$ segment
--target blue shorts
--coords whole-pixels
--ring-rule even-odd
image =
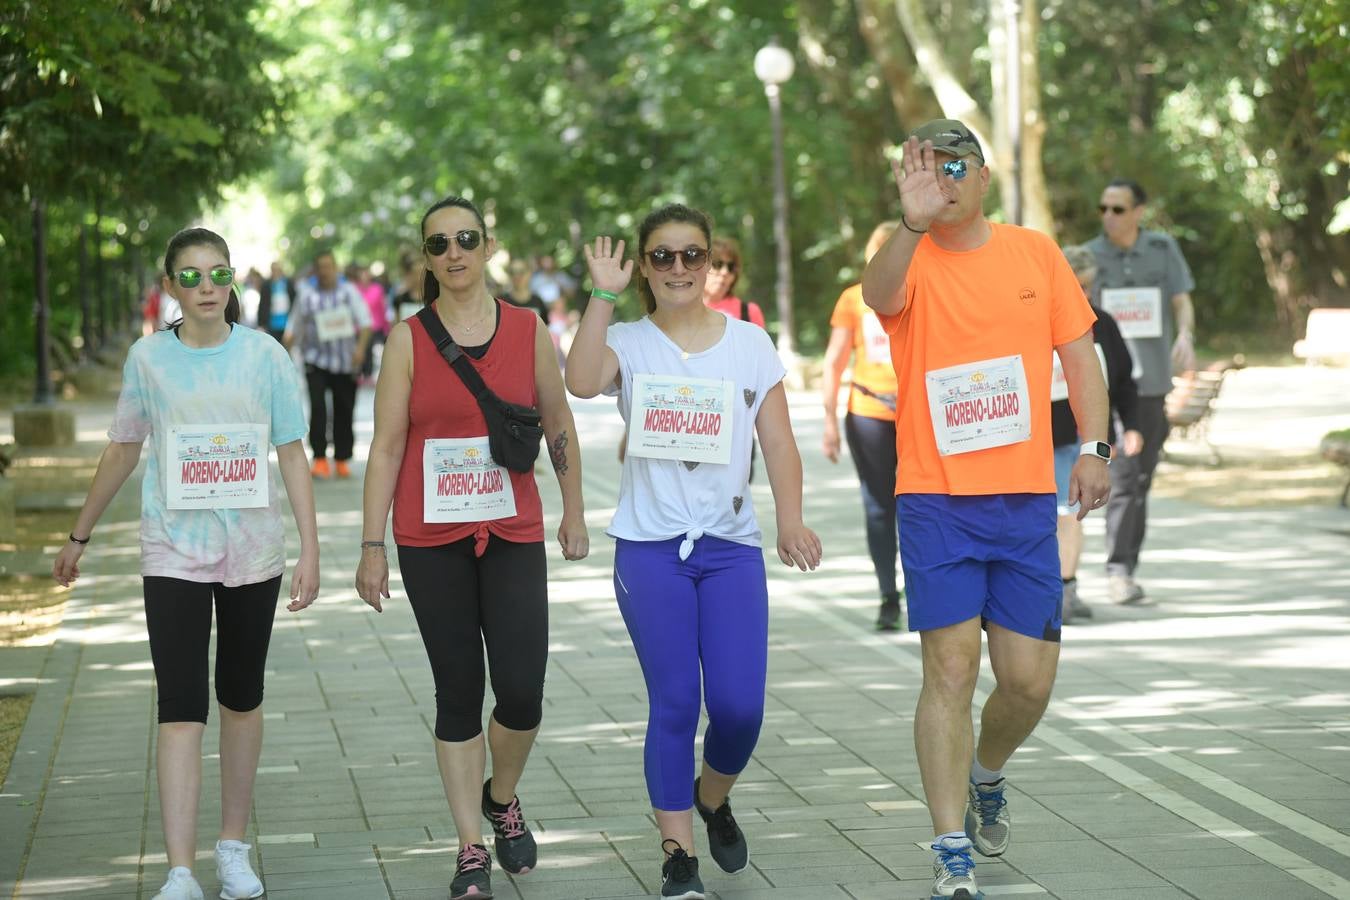
[[[978,617],[1034,639],[1060,641],[1062,586],[1056,534],[1056,502],[1052,494],[1022,494],[967,496],[932,494],[899,494],[896,501],[900,530],[900,554],[905,578],[909,627],[913,631],[925,631],[949,626]]]
[[[1054,467],[1056,486],[1057,513],[1061,516],[1065,516],[1077,513],[1079,504],[1075,503],[1071,508],[1068,503],[1068,495],[1070,478],[1072,470],[1080,455],[1080,446],[1075,443],[1054,448]]]

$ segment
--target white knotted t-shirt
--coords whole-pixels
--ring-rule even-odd
[[[728,317],[722,338],[711,349],[687,355],[646,316],[637,322],[614,324],[608,329],[607,343],[619,359],[620,385],[605,392],[618,395],[619,409],[631,431],[642,423],[634,421],[635,385],[639,375],[673,387],[670,395],[694,397],[703,405],[686,413],[648,398],[637,398],[640,415],[680,431],[676,439],[694,442],[700,430],[710,430],[711,416],[722,416],[719,431],[730,428],[730,463],[723,464],[637,455],[631,448],[625,457],[617,509],[607,532],[612,537],[638,541],[656,541],[685,536],[684,557],[694,541],[705,535],[752,546],[762,545],[748,484],[755,419],[767,393],[787,374],[767,333],[755,325]],[[711,382],[729,382],[730,410],[717,407],[707,386]],[[694,389],[679,392],[685,378]]]

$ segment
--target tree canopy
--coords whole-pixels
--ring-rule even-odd
[[[171,231],[241,180],[259,185],[284,221],[290,264],[303,265],[318,246],[333,246],[344,260],[392,260],[416,243],[419,215],[436,198],[455,192],[482,206],[500,243],[515,255],[550,252],[575,265],[580,241],[598,232],[630,236],[637,220],[656,203],[677,198],[711,212],[719,232],[741,240],[747,261],[738,294],[765,302],[774,287],[769,109],[752,67],[755,51],[776,37],[795,54],[798,71],[783,89],[797,337],[805,348],[821,345],[836,295],[861,271],[863,244],[873,225],[900,212],[884,153],[913,127],[934,115],[962,115],[999,136],[1010,120],[1021,124],[1029,220],[1070,244],[1097,233],[1096,200],[1111,177],[1134,177],[1150,190],[1152,223],[1177,235],[1195,273],[1200,339],[1225,347],[1263,335],[1285,345],[1310,305],[1349,305],[1350,207],[1345,203],[1350,159],[1350,0],[1149,0],[1123,5],[1101,0],[1021,0],[1022,18],[1011,26],[990,0],[581,0],[564,4],[454,0],[258,0],[224,5],[194,0],[88,1],[58,20],[45,3],[23,3],[0,19],[0,106],[0,240],[22,257],[24,193],[40,192],[62,211],[53,219],[58,257],[98,196],[117,224]],[[5,297],[23,296],[28,285],[7,252]],[[1025,41],[1020,72],[1003,62],[1010,27]],[[1003,88],[1015,77],[1024,89],[1020,120],[1008,106]],[[997,191],[987,205],[994,218],[1007,218]],[[13,323],[17,301],[6,298],[2,322]]]

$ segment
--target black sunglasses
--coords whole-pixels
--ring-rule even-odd
[[[708,261],[709,253],[707,249],[696,247],[689,247],[679,251],[672,250],[661,247],[647,253],[648,258],[653,268],[658,271],[670,270],[673,266],[677,257],[682,258],[685,270],[700,270]]]
[[[712,260],[710,264],[711,269],[715,271],[719,270],[723,270],[734,274],[738,268],[736,261],[719,259],[717,260]]]
[[[1108,210],[1116,215],[1122,215],[1131,210],[1129,208],[1118,205],[1111,205],[1099,204],[1098,209],[1100,214],[1105,214]]]
[[[450,245],[451,236],[441,233],[437,233],[428,236],[424,239],[423,248],[429,255],[438,256],[447,252]],[[452,236],[461,249],[468,251],[474,250],[481,244],[482,234],[476,230],[461,230]]]

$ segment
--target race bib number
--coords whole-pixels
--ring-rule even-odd
[[[268,428],[267,424],[241,423],[220,425],[187,425],[171,427],[168,432],[165,458],[166,480],[166,505],[170,510],[263,508],[268,506]]]
[[[424,523],[476,522],[507,518],[517,515],[514,494],[508,472],[493,461],[490,454],[488,437],[425,440],[423,455],[424,505]]]
[[[1050,400],[1054,402],[1068,399],[1068,385],[1063,370],[1061,360],[1057,351],[1053,351],[1053,360]],[[1109,385],[1109,379],[1104,352],[1100,344],[1093,343],[1099,361],[1104,381]]]
[[[869,309],[864,311],[862,318],[862,329],[864,341],[864,354],[866,359],[872,363],[890,366],[892,363],[890,347],[890,338],[875,313]]]
[[[355,326],[350,310],[345,307],[317,311],[314,315],[318,338],[322,342],[327,342],[352,338],[355,334]]]
[[[1157,338],[1163,335],[1161,290],[1156,287],[1131,287],[1125,288],[1102,289],[1101,298],[1102,306],[1117,323],[1124,338]]]
[[[1023,361],[1021,354],[929,371],[926,375],[926,384],[932,422],[939,453],[944,456],[982,450],[1027,441],[1031,435],[1031,413]]]
[[[730,464],[734,413],[734,383],[728,380],[649,375],[635,375],[634,380],[627,453],[636,456],[704,463]]]

